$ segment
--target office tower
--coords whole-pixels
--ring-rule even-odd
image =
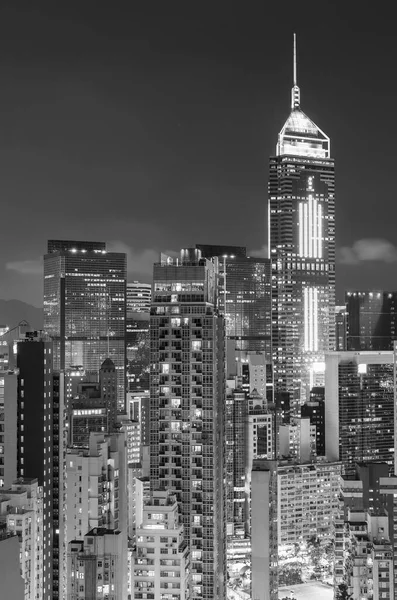
[[[225,477],[224,432],[225,379],[224,334],[224,320],[217,310],[217,260],[202,259],[198,250],[183,249],[180,260],[162,255],[160,263],[154,265],[154,288],[151,312],[151,385],[150,393],[151,413],[151,445],[150,468],[152,490],[169,489],[177,496],[191,556],[191,599],[224,600],[226,591],[225,523],[226,525],[224,482]]]
[[[355,462],[380,461],[389,463],[390,472],[394,472],[394,380],[395,358],[393,351],[363,352],[346,352],[330,352],[326,357],[325,384],[325,448],[327,458],[331,461],[342,461],[344,475],[355,474]]]
[[[314,381],[323,370],[324,354],[335,347],[335,248],[334,163],[330,151],[330,140],[312,120],[303,113],[300,106],[300,93],[296,76],[296,52],[294,52],[294,76],[292,94],[291,113],[279,134],[275,157],[270,157],[269,188],[269,241],[272,276],[274,384],[276,393],[289,393],[291,408],[294,414],[300,414],[300,405],[308,399],[310,388],[323,383]]]
[[[342,306],[335,306],[335,350],[340,351],[348,350],[347,345],[346,335],[347,333],[347,313],[346,306],[344,305]]]
[[[325,405],[324,401],[325,395],[325,387],[314,387],[310,392],[309,400],[302,405],[301,410],[301,417],[310,419],[310,424],[315,426],[316,430],[316,452],[317,456],[325,456]]]
[[[59,569],[54,567],[54,500],[58,494],[58,490],[54,488],[54,474],[53,469],[54,455],[54,436],[52,350],[52,342],[46,337],[39,334],[28,334],[26,339],[17,343],[17,367],[19,371],[17,385],[17,408],[18,412],[17,431],[17,476],[23,478],[37,478],[39,486],[43,487],[44,506],[43,519],[43,600],[52,600],[58,594],[58,581]]]
[[[17,413],[17,371],[4,371],[0,370],[0,489],[4,487],[8,488],[17,477],[17,424],[18,420]]]
[[[68,572],[70,576],[68,595],[68,600],[125,600],[127,596],[127,555],[123,542],[123,532],[118,530],[95,527],[86,534],[83,540],[72,540],[68,546]]]
[[[122,513],[120,504],[125,503],[124,509],[127,514],[126,497],[127,483],[125,433],[116,433],[109,436],[98,433],[90,433],[88,450],[76,449],[67,449],[67,484],[68,492],[67,515],[67,543],[75,539],[81,539],[88,531],[94,527],[123,530],[122,524],[127,515]]]
[[[334,532],[333,521],[338,513],[341,484],[341,462],[322,462],[299,464],[292,461],[280,461],[278,467],[278,523],[278,546],[300,543],[314,537],[332,541]]]
[[[246,257],[246,248],[231,246],[216,246],[196,245],[202,252],[205,258],[218,257],[219,261],[220,285],[218,302],[220,311],[225,314],[226,334],[228,343],[227,366],[227,377],[237,375],[241,377],[247,376],[250,384],[255,365],[264,371],[264,383],[255,386],[251,385],[250,392],[255,387],[260,394],[265,395],[265,390],[269,392],[269,400],[271,400],[272,382],[271,353],[271,265],[269,259]]]
[[[251,494],[252,498],[251,506],[252,518],[251,538],[252,548],[251,571],[251,599],[256,600],[278,600],[278,588],[277,567],[278,557],[277,534],[277,465],[276,461],[255,460],[252,472]]]
[[[347,350],[364,350],[368,351],[385,350],[393,350],[393,341],[397,339],[397,293],[378,290],[373,291],[359,291],[347,292],[345,297],[347,318]]]
[[[0,528],[0,577],[2,594],[5,598],[9,598],[15,600],[25,600],[24,588],[25,589],[24,581],[21,576],[19,555],[20,549],[17,535],[9,532],[4,528]]]
[[[137,524],[136,537],[136,548],[133,554],[132,579],[133,599],[150,598],[169,598],[173,600],[189,600],[189,549],[184,537],[184,529],[178,513],[178,504],[175,496],[169,492],[163,491],[153,492],[152,497],[144,503],[142,516]]]
[[[54,370],[64,370],[76,365],[82,366],[89,371],[98,371],[105,358],[110,358],[116,366],[117,378],[117,393],[119,410],[123,412],[125,408],[125,373],[126,255],[122,253],[107,253],[105,243],[99,242],[67,241],[49,240],[48,251],[44,258],[44,330],[54,341]]]
[[[7,326],[0,326],[0,370],[13,370],[16,365],[16,341],[24,337],[27,332],[33,330],[26,320],[22,320],[14,327],[10,328]]]
[[[8,489],[4,489],[0,494],[0,519],[1,527],[5,526],[8,533],[18,536],[19,544],[20,569],[24,582],[24,594],[25,600],[35,600],[43,597],[43,492],[36,479],[19,479]],[[3,592],[2,582],[0,586]]]
[[[127,312],[132,312],[136,313],[141,312],[147,314],[149,317],[151,302],[151,284],[136,281],[127,283],[126,293],[127,295],[126,299],[127,305]]]

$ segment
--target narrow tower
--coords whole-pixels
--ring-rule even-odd
[[[299,413],[301,404],[309,398],[310,389],[315,385],[323,385],[325,352],[334,349],[335,337],[335,239],[334,206],[334,162],[330,155],[330,139],[300,108],[300,91],[297,82],[296,37],[294,33],[293,78],[291,112],[279,135],[275,156],[270,158],[268,218],[270,258],[272,265],[273,356],[275,368],[275,383],[276,398],[288,397],[292,414]]]

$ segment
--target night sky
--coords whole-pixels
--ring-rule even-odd
[[[365,10],[362,1],[282,2],[183,2],[165,1],[27,3],[2,1],[0,10],[0,165],[1,173],[0,298],[18,298],[39,306],[42,301],[41,258],[48,238],[107,240],[113,248],[128,252],[130,277],[148,280],[157,252],[200,243],[237,244],[258,252],[266,242],[267,183],[268,157],[275,152],[277,135],[289,113],[292,78],[292,32],[298,33],[298,76],[302,108],[331,138],[331,152],[336,160],[337,262],[337,288],[340,301],[345,287],[397,289],[397,199],[396,195],[397,93],[395,18],[388,12]]]

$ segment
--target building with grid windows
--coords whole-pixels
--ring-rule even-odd
[[[394,387],[395,353],[391,351],[367,352],[333,352],[326,355],[325,386],[325,448],[327,458],[332,461],[341,460],[343,467],[343,475],[355,475],[355,462],[381,461],[389,464],[390,472],[394,472],[395,456],[395,432]]]
[[[179,260],[162,255],[161,262],[154,265],[154,287],[151,311],[151,380],[150,399],[151,421],[151,440],[150,475],[152,490],[169,489],[177,496],[191,558],[190,582],[192,599],[224,600],[226,595],[226,526],[224,481],[225,477],[224,425],[225,387],[224,319],[219,314],[217,306],[217,260],[203,259],[199,250],[183,249]]]
[[[375,290],[373,291],[355,291],[346,293],[347,338],[347,350],[365,351],[388,350],[393,350],[393,343],[397,338],[397,292]]]
[[[118,530],[95,527],[86,534],[82,540],[72,540],[68,546],[68,572],[70,576],[68,591],[68,600],[80,600],[84,599],[95,600],[126,600],[128,587],[128,572],[127,553],[123,541],[123,532]]]
[[[300,108],[300,91],[297,84],[295,59],[291,112],[279,135],[275,156],[270,158],[269,185],[269,239],[272,274],[274,384],[277,394],[289,394],[291,410],[295,415],[300,415],[300,404],[308,400],[310,389],[315,385],[322,385],[324,353],[335,348],[335,232],[334,163],[331,155],[329,138]]]
[[[337,515],[340,503],[339,499],[341,488],[341,462],[322,462],[302,464],[298,464],[291,461],[280,461],[278,467],[277,479],[278,483],[278,545],[299,543],[303,540],[307,541],[314,536],[319,538],[331,540],[334,534],[333,521]]]
[[[122,413],[125,409],[125,329],[126,307],[126,254],[107,252],[105,243],[100,242],[68,241],[49,240],[47,253],[44,258],[44,329],[54,342],[54,369],[67,369],[75,365],[82,366],[87,370],[98,372],[104,360],[109,357],[116,365],[118,408]]]
[[[144,501],[142,515],[137,523],[136,536],[136,546],[132,561],[132,600],[150,599],[179,600],[189,600],[189,550],[184,537],[184,530],[178,512],[178,504],[175,496],[166,491],[153,492],[152,497]]]

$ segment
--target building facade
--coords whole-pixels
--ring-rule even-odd
[[[226,593],[226,554],[225,550],[226,526],[224,481],[225,477],[224,422],[225,387],[224,322],[217,309],[217,261],[202,259],[198,250],[184,249],[179,261],[163,255],[160,263],[154,266],[154,287],[151,311],[151,387],[150,391],[151,435],[150,475],[152,490],[169,489],[177,496],[191,557],[191,597],[206,600],[224,600]]]
[[[393,350],[393,343],[397,338],[397,292],[393,292],[380,290],[372,291],[354,291],[346,293],[347,336],[347,350],[365,351],[388,350]]]
[[[346,352],[330,352],[326,357],[325,386],[325,448],[327,458],[331,461],[341,461],[343,466],[343,474],[347,476],[355,473],[355,462],[380,461],[389,463],[390,473],[394,472],[395,446],[394,441],[395,433],[394,385],[395,355],[394,351],[364,352]]]
[[[150,599],[185,600],[190,600],[189,585],[189,549],[184,537],[184,529],[179,516],[177,498],[168,491],[159,491],[153,493],[152,497],[144,503],[141,517],[136,530],[136,548],[133,554],[132,577],[132,600]]]
[[[296,81],[296,66],[295,62],[291,112],[279,135],[275,156],[270,158],[269,185],[269,241],[272,276],[274,382],[276,393],[289,393],[291,408],[295,414],[300,414],[300,404],[307,400],[312,386],[318,384],[318,374],[323,370],[324,354],[335,347],[335,225],[334,162],[331,156],[329,137],[300,109],[300,91]]]
[[[116,366],[117,378],[118,405],[121,412],[125,410],[125,332],[126,310],[126,254],[107,252],[105,242],[82,242],[50,240],[44,260],[44,329],[54,342],[54,370],[64,370],[76,365],[82,366],[89,371],[99,371],[101,365],[106,358],[110,358]]]

